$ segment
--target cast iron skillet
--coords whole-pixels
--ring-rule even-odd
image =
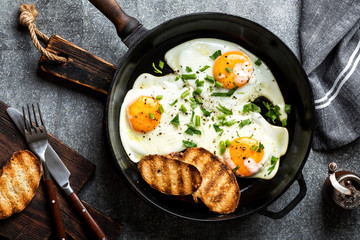
[[[302,199],[306,193],[306,186],[301,172],[308,155],[312,138],[313,102],[310,86],[306,75],[296,57],[282,41],[264,27],[243,18],[226,14],[214,13],[191,14],[170,20],[153,29],[148,31],[135,19],[125,14],[114,0],[105,1],[97,0],[89,0],[114,23],[120,37],[130,49],[120,61],[109,90],[106,111],[106,131],[111,151],[123,177],[137,193],[152,205],[170,214],[187,219],[202,221],[217,221],[235,219],[257,212],[272,218],[281,218],[291,211]],[[152,63],[162,59],[166,51],[183,42],[191,39],[204,37],[222,39],[236,43],[255,54],[267,64],[276,78],[287,104],[291,104],[292,110],[288,120],[289,140],[289,146],[286,155],[281,158],[279,171],[272,180],[248,179],[238,179],[241,190],[241,197],[239,205],[234,213],[226,215],[221,215],[210,212],[205,206],[184,201],[180,201],[153,190],[142,178],[135,164],[130,161],[122,146],[119,130],[119,115],[122,102],[126,93],[132,86],[135,79],[142,73],[147,71],[152,72],[150,67]],[[296,179],[300,187],[299,193],[288,205],[278,212],[270,212],[267,207],[285,192]]]

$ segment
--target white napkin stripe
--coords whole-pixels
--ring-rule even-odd
[[[353,63],[353,61],[360,48],[360,39],[347,64],[343,70],[338,76],[334,82],[332,88],[326,93],[324,97],[321,98],[314,101],[316,105],[316,103],[320,103],[324,101],[328,100],[328,98],[333,92],[338,85],[339,80],[340,80],[345,73],[350,67]]]
[[[339,86],[333,96],[331,98],[330,97],[326,103],[320,105],[316,105],[315,108],[316,109],[321,109],[326,107],[330,105],[332,101],[336,98],[342,87],[347,81],[351,76],[355,70],[360,60],[360,54],[359,54],[355,61],[353,66],[351,70],[345,77],[341,82]]]

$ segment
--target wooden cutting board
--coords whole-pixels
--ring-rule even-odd
[[[45,201],[46,197],[42,180],[36,194],[28,206],[20,213],[12,215],[9,219],[0,220],[0,239],[4,239],[16,240],[14,239],[40,240],[53,239],[52,233],[55,232],[52,223],[49,207]],[[71,173],[70,181],[75,192],[78,192],[94,172],[95,165],[54,137],[50,135],[49,142],[67,167]],[[10,159],[13,153],[20,150],[28,149],[24,138],[20,132],[12,122],[6,113],[7,105],[0,101],[0,167],[2,167],[6,161]],[[58,200],[68,239],[92,239],[91,232],[82,224],[81,220],[72,206],[58,186],[56,186]],[[97,210],[85,202],[83,202],[92,216],[99,224],[109,239],[115,239],[120,233],[122,229],[121,225],[112,219]]]

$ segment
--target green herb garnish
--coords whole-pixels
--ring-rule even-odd
[[[273,106],[273,105],[266,102],[263,102],[263,104],[268,110],[268,111],[265,115],[271,119],[274,124],[276,120],[280,118],[278,117],[282,114],[278,111],[280,111],[280,107],[277,105]]]
[[[195,79],[197,78],[196,74],[182,74],[181,77],[182,80],[186,80]]]
[[[214,123],[213,126],[216,132],[220,132],[219,135],[220,136],[223,134],[224,130],[219,127],[219,125]]]
[[[285,112],[289,114],[291,111],[291,105],[287,104],[285,104]]]
[[[196,115],[195,118],[195,124],[196,126],[200,126],[201,122],[200,124],[200,120],[201,120],[199,115]]]
[[[204,114],[204,115],[209,116],[212,114],[204,108],[202,107],[200,108],[201,110]]]
[[[209,57],[214,60],[218,57],[222,55],[221,50],[218,50],[216,51],[210,56]]]
[[[197,79],[195,82],[196,86],[198,87],[202,87],[204,85],[204,81],[201,81]]]
[[[170,104],[170,106],[174,106],[178,101],[178,99],[175,100],[175,101]]]
[[[162,71],[156,68],[155,63],[152,63],[153,69],[154,67],[154,72],[157,73],[162,74]]]
[[[224,69],[229,73],[233,72],[232,71],[230,67],[228,67]]]
[[[262,60],[258,58],[255,62],[256,65],[259,66],[262,64]]]
[[[160,104],[159,108],[160,114],[163,114],[164,113],[164,109],[162,105]]]
[[[226,146],[224,142],[225,141],[220,141],[219,146],[220,144],[220,155],[223,155],[224,154],[226,150]]]
[[[159,68],[163,69],[164,65],[164,62],[160,60],[159,61]]]
[[[252,121],[249,119],[244,119],[246,120],[242,120],[239,125],[240,128],[242,128],[247,125],[251,124]]]
[[[260,106],[259,108],[256,104],[252,103],[247,103],[249,104],[244,105],[243,109],[243,113],[252,112],[260,113],[261,111]]]
[[[187,111],[186,107],[182,104],[180,107],[181,111],[183,111],[185,114]]]
[[[227,115],[232,115],[233,114],[232,110],[228,109],[220,104],[219,105],[218,107],[215,107],[220,111]]]
[[[216,81],[215,82],[215,86],[221,88],[223,87],[223,83]]]
[[[189,124],[187,125],[188,127],[187,132],[189,130],[190,131],[194,134],[199,135],[201,135],[201,131],[197,129]],[[192,135],[191,133],[190,135]]]
[[[187,141],[183,140],[183,145],[187,147],[187,148],[196,147],[197,147],[197,144],[194,143],[190,141]]]
[[[209,83],[214,83],[215,82],[215,78],[213,76],[207,75],[204,79],[207,81],[211,82]]]
[[[207,69],[211,67],[207,65],[204,66],[204,67],[199,70],[202,72],[203,72]]]
[[[189,95],[189,91],[188,90],[184,91],[181,95],[181,98],[184,98]]]
[[[225,141],[225,143],[226,147],[230,147],[231,143],[228,139]]]
[[[194,91],[195,94],[200,95],[202,91],[202,89],[198,87],[199,88],[195,88],[197,89]],[[195,98],[196,100],[196,97]]]
[[[186,72],[189,72],[187,73],[192,72],[192,69],[188,66],[186,66]]]
[[[210,95],[212,96],[227,97],[229,97],[233,95],[234,93],[238,88],[238,86],[235,87],[227,92],[215,92]]]
[[[235,174],[238,169],[240,168],[238,164],[236,167],[232,169],[232,172]]]
[[[287,126],[287,119],[285,118],[281,120],[282,125],[283,127]]]
[[[271,162],[270,161],[271,165],[268,169],[268,174],[269,174],[273,171],[275,167],[277,162],[278,162],[279,158],[277,158],[273,156],[272,155]]]
[[[163,97],[163,95],[157,95],[156,98],[156,100],[161,100]]]
[[[177,114],[171,121],[171,123],[175,125],[179,125],[179,114]]]
[[[149,118],[153,120],[155,120],[154,114],[153,113],[149,113]]]

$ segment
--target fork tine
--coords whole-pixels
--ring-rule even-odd
[[[38,126],[39,128],[39,125],[36,115],[34,104],[32,104],[32,108],[35,122],[37,128]]]
[[[37,106],[38,108],[40,121],[41,125],[45,128],[45,124],[44,124],[41,112],[40,107],[38,102],[37,101]]]
[[[35,127],[34,127],[31,115],[31,113],[29,105],[27,103],[27,110],[30,123],[29,131],[31,135],[31,130],[34,130],[36,134],[37,132]]]

